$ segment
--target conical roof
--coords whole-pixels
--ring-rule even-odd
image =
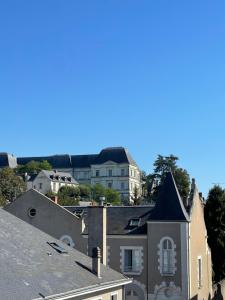
[[[174,179],[172,173],[173,172],[168,172],[162,185],[160,188],[159,194],[157,198],[155,207],[152,212],[151,215],[150,220],[161,221],[178,221],[187,222],[189,221],[189,217],[186,211],[181,198]]]

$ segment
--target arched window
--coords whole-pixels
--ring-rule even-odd
[[[160,267],[159,265],[161,275],[168,276],[174,275],[176,270],[175,265],[176,260],[175,259],[175,254],[176,256],[175,249],[175,245],[172,239],[168,237],[165,237],[161,239],[160,244]]]

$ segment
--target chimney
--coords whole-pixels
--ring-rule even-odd
[[[58,204],[58,196],[51,196],[51,200],[57,204]]]
[[[101,251],[99,247],[97,247],[92,249],[92,272],[97,275],[98,278],[101,278]]]
[[[102,262],[105,266],[106,264],[106,225],[107,227],[106,220],[106,207],[102,206],[89,206],[88,209],[88,254],[91,258],[92,256],[92,249],[95,248],[99,247],[100,248],[101,258],[101,264]]]

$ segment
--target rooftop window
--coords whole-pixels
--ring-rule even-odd
[[[140,218],[134,218],[129,221],[129,226],[136,227],[140,225]]]

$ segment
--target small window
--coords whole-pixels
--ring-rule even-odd
[[[198,288],[201,288],[202,286],[202,258],[200,257],[198,257]]]
[[[112,182],[108,182],[108,188],[112,188],[113,183]]]
[[[121,169],[121,176],[125,176],[125,169]]]
[[[129,221],[129,226],[136,227],[140,225],[140,218],[134,218]]]
[[[111,177],[112,177],[112,169],[109,169],[108,172],[108,176]]]
[[[28,211],[28,215],[33,218],[36,214],[36,209],[34,208],[30,208]]]
[[[172,240],[168,238],[165,238],[162,240],[161,249],[162,270],[162,275],[166,276],[167,275],[173,275],[175,270],[174,261],[174,247],[172,243]]]
[[[125,185],[124,182],[121,182],[121,190],[124,190],[125,189]]]
[[[100,171],[98,170],[96,170],[96,177],[99,177],[100,173]]]
[[[39,183],[39,189],[42,189],[42,183]]]

